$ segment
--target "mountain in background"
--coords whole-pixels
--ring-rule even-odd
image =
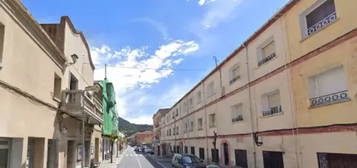
[[[147,131],[151,131],[153,130],[153,126],[152,125],[142,124],[135,124],[131,123],[128,121],[120,117],[118,119],[119,124],[118,125],[120,131],[125,133],[125,135],[129,136],[137,132]]]

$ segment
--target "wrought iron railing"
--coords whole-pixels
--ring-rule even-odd
[[[235,77],[228,82],[231,84],[232,84],[236,81],[240,79],[240,76],[239,75]]]
[[[234,122],[243,121],[243,117],[244,116],[240,115],[234,118],[232,118],[232,122]]]
[[[345,90],[343,91],[326,95],[312,98],[310,98],[310,107],[317,107],[322,106],[339,103],[347,101],[351,100],[350,99],[348,96],[347,90]]]
[[[283,112],[282,111],[282,106],[280,105],[278,106],[272,107],[268,110],[264,110],[263,112],[263,116],[269,116]]]
[[[309,27],[308,26],[307,35],[309,36],[314,33],[324,28],[338,19],[337,18],[336,12],[334,12],[332,13],[315,24]]]
[[[275,57],[277,56],[275,55],[277,54],[273,53],[269,55],[265,57],[264,57],[260,60],[258,62],[258,66],[260,66],[271,60]]]

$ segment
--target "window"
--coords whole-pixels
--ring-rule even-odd
[[[214,82],[213,81],[209,83],[207,87],[207,96],[210,97],[214,95],[215,93],[215,89]]]
[[[193,108],[193,98],[189,98],[189,108]]]
[[[190,127],[189,131],[192,132],[194,127],[194,121],[190,121]]]
[[[200,118],[198,120],[198,130],[203,130],[203,120],[204,119]]]
[[[192,146],[191,149],[191,154],[194,155],[195,155],[195,147]]]
[[[4,25],[0,23],[0,70],[1,68],[2,59],[4,47],[4,41],[5,31],[5,27]]]
[[[209,127],[211,128],[216,127],[216,115],[214,114],[210,114],[209,117]]]
[[[199,157],[202,161],[203,160],[205,159],[204,148],[199,148]]]
[[[184,148],[185,153],[187,154],[188,152],[188,147],[186,145]]]
[[[278,90],[276,91],[274,91],[263,96],[263,116],[269,116],[283,112],[282,111],[282,109],[280,101],[280,91]]]
[[[232,113],[232,122],[244,121],[243,120],[243,105],[241,104],[236,104],[238,105],[234,105],[231,107]]]
[[[185,134],[188,130],[188,122],[185,122],[185,132],[184,130]]]
[[[329,25],[335,21],[336,21],[337,17],[336,12],[334,0],[320,0],[302,14],[303,32],[303,37],[307,37],[321,30]]]
[[[311,107],[316,107],[348,101],[351,100],[348,98],[347,89],[347,80],[342,66],[341,66],[329,70],[311,77],[310,77],[309,81],[310,89],[310,101]]]
[[[236,149],[235,152],[235,160],[236,166],[240,167],[241,168],[248,168],[247,159],[247,151],[245,150],[240,150]]]
[[[268,62],[274,58],[275,56],[276,58],[275,47],[275,41],[273,39],[269,39],[268,41],[263,44],[261,48],[259,48],[258,59],[258,66],[260,66]]]
[[[283,153],[281,152],[271,152],[263,151],[264,168],[284,168],[283,157]]]
[[[62,98],[60,97],[61,95],[61,79],[56,73],[54,76],[54,84],[53,97],[58,99]]]
[[[319,168],[331,168],[335,167],[352,168],[356,168],[357,166],[357,155],[355,154],[341,154],[323,153],[317,153],[318,158]]]
[[[197,94],[197,104],[200,104],[202,100],[202,93],[200,90]]]
[[[229,79],[230,79],[229,83],[232,84],[239,79],[240,79],[239,71],[239,67],[240,68],[238,64],[236,64],[232,66],[229,72]]]

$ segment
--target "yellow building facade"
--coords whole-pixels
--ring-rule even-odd
[[[169,155],[173,153],[190,153],[196,155],[208,163],[215,162],[225,167],[259,167],[326,168],[339,166],[357,167],[357,109],[356,105],[357,91],[357,24],[356,13],[357,0],[292,0],[218,66],[171,107],[169,112],[161,116],[159,127],[161,131],[160,143],[161,155]]]

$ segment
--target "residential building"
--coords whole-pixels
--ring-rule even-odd
[[[138,132],[134,134],[129,137],[128,136],[128,141],[133,144],[138,145],[146,145],[151,146],[153,141],[154,136],[154,132],[152,131],[145,131],[141,132]]]
[[[0,2],[0,94],[2,98],[0,104],[0,112],[2,119],[0,126],[0,167],[11,168],[62,168],[89,167],[91,160],[95,162],[101,162],[102,126],[103,121],[102,104],[100,93],[96,93],[99,87],[94,84],[93,78],[94,66],[92,62],[89,46],[83,34],[76,29],[68,17],[62,17],[59,23],[40,24],[32,17],[19,0],[5,0]]]
[[[162,132],[160,128],[163,123],[160,122],[162,121],[161,118],[171,109],[165,108],[167,109],[160,109],[154,114],[153,119],[153,130],[154,134],[153,141],[154,152],[155,154],[160,156],[161,152],[161,147],[160,140]]]
[[[354,8],[357,4],[356,0],[291,0],[259,29],[220,64],[170,108],[169,112],[162,116],[159,128],[161,130],[160,145],[165,146],[160,153],[170,155],[174,152],[194,154],[208,162],[218,162],[221,166],[228,167],[236,166],[241,167],[273,168],[287,167],[291,168],[306,167],[315,167],[326,168],[338,165],[352,168],[357,166],[357,112],[357,78],[357,20],[353,18],[357,13]],[[178,130],[178,132],[171,134],[171,130]]]

